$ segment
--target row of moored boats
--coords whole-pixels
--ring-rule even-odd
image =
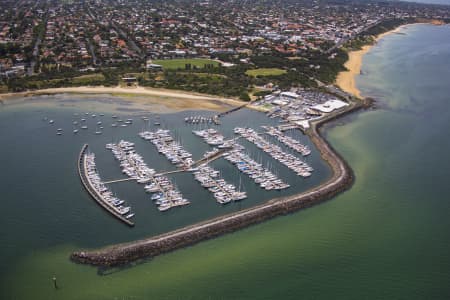
[[[308,146],[301,143],[297,140],[284,134],[283,132],[275,127],[269,126],[261,126],[262,128],[266,130],[266,134],[275,137],[278,141],[282,143],[288,147],[305,156],[310,155],[311,151]]]
[[[155,145],[159,153],[164,154],[169,161],[178,167],[189,169],[194,162],[192,158],[192,154],[185,150],[179,142],[175,141],[170,134],[170,130],[160,129],[153,132],[149,131],[144,131],[139,134],[142,138],[149,141]]]
[[[216,129],[212,128],[208,128],[210,129],[198,130],[193,130],[192,132],[196,135],[203,138],[206,143],[213,146],[216,146],[221,149],[234,147],[236,140],[237,139],[230,139],[226,140],[223,135],[219,133]]]
[[[191,117],[187,117],[184,119],[186,123],[193,124],[209,124],[213,123],[215,124],[219,124],[219,121],[218,116],[207,117],[199,116],[189,116]]]
[[[246,192],[238,190],[236,188],[233,184],[227,183],[223,178],[219,178],[220,172],[214,169],[206,164],[204,164],[194,170],[194,177],[203,187],[208,189],[213,195],[217,202],[221,204],[225,204],[229,203],[233,201],[239,201],[247,198]]]
[[[144,161],[141,155],[137,154],[134,148],[134,143],[122,140],[116,144],[112,143],[105,146],[112,151],[116,159],[120,161],[120,165],[123,173],[134,179],[139,183],[146,184],[144,188],[146,192],[153,193],[151,199],[155,201],[160,211],[166,211],[173,207],[186,205],[190,203],[181,193],[168,177],[156,174],[154,169],[149,168]]]
[[[157,148],[159,153],[164,154],[168,160],[177,166],[189,171],[193,172],[195,178],[200,184],[211,192],[219,203],[224,204],[234,201],[238,201],[246,198],[247,197],[245,192],[238,191],[234,185],[226,182],[225,180],[218,178],[219,172],[208,166],[204,165],[197,168],[192,168],[193,163],[192,154],[187,151],[177,142],[172,137],[169,130],[160,129],[153,132],[147,131],[141,132],[139,135],[144,139],[151,141]]]
[[[85,173],[87,181],[88,180],[90,187],[92,187],[100,200],[112,210],[128,219],[132,218],[135,214],[131,212],[131,207],[124,205],[125,201],[118,198],[113,195],[113,194],[106,186],[102,181],[98,173],[96,168],[95,157],[95,153],[84,153]]]
[[[276,160],[283,164],[293,171],[297,173],[297,175],[304,177],[308,177],[312,175],[313,168],[306,163],[306,162],[301,160],[294,155],[289,153],[284,152],[278,145],[271,144],[252,128],[248,128],[236,127],[234,130],[235,133],[240,135],[257,146]]]
[[[238,168],[238,170],[246,174],[264,189],[269,190],[281,190],[289,187],[290,185],[284,182],[261,164],[252,159],[249,155],[244,153],[245,148],[241,145],[237,143],[236,139],[226,140],[223,135],[213,128],[205,129],[206,130],[193,131],[194,134],[203,138],[205,142],[211,145],[216,145],[219,147],[212,150],[209,154],[213,155],[219,151],[221,151],[217,148],[229,148],[231,149],[224,154],[224,158],[229,161]]]

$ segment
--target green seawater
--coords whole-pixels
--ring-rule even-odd
[[[326,127],[326,137],[351,165],[356,175],[355,185],[346,192],[325,203],[297,213],[277,218],[255,226],[158,257],[133,267],[109,271],[107,275],[92,267],[74,264],[68,260],[68,253],[81,246],[104,245],[115,235],[117,240],[125,240],[151,232],[156,233],[172,226],[159,221],[153,226],[141,226],[127,231],[91,204],[77,184],[77,178],[68,176],[62,180],[51,173],[56,166],[41,169],[23,165],[20,185],[2,183],[2,254],[1,299],[450,299],[450,183],[450,135],[450,26],[413,25],[402,29],[402,34],[387,35],[363,59],[363,74],[357,80],[363,94],[376,98],[378,109],[350,115]],[[72,199],[86,204],[61,203],[69,210],[77,210],[66,219],[56,214],[58,210],[32,202],[47,194],[48,179],[66,183],[64,190],[77,195]],[[8,155],[2,157],[2,173],[12,172],[10,162],[19,139],[31,139],[26,136],[7,137],[8,128],[4,128],[0,137]],[[39,190],[39,184],[32,184],[36,197],[28,199],[12,198],[15,193],[25,193],[31,179],[46,187]],[[38,166],[43,154],[36,150],[23,153],[24,163]],[[182,214],[187,219],[174,222],[180,225],[201,217],[179,210],[172,215]],[[39,129],[26,146],[32,149],[40,148]],[[20,213],[31,209],[47,219],[18,217]],[[102,164],[105,175],[118,175],[106,158]],[[66,153],[77,155],[78,147],[67,145]],[[323,168],[316,177],[327,178],[327,168]],[[9,111],[4,116],[22,115],[21,111]],[[51,277],[57,276],[58,289],[54,289]],[[118,188],[118,192],[132,190],[131,186]],[[45,224],[60,226],[62,230],[52,229]],[[48,233],[39,228],[50,228]]]

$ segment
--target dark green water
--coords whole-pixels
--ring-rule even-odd
[[[215,205],[196,213],[211,201],[198,197],[190,207],[194,212],[175,210],[165,222],[152,213],[152,206],[143,201],[132,186],[117,185],[117,192],[127,194],[131,205],[139,208],[138,213],[149,212],[149,218],[138,217],[136,228],[129,230],[111,219],[95,206],[80,187],[68,157],[75,159],[83,140],[74,146],[73,137],[65,136],[59,142],[54,135],[55,129],[41,122],[39,109],[6,108],[0,113],[2,156],[2,189],[1,252],[2,256],[1,299],[345,299],[450,299],[450,204],[448,200],[450,167],[448,130],[450,126],[450,28],[419,25],[403,29],[406,35],[391,35],[386,37],[365,56],[363,67],[364,75],[357,79],[363,94],[377,97],[381,109],[349,116],[327,130],[327,138],[349,162],[356,174],[356,182],[352,189],[324,204],[153,259],[149,262],[105,276],[98,275],[95,268],[73,264],[67,260],[68,253],[81,246],[103,245],[114,240],[125,240],[166,230],[201,218],[222,213]],[[106,158],[98,161],[103,178],[117,176],[119,171],[100,140],[94,150]],[[243,111],[229,119],[230,124],[246,119],[254,125],[261,121],[257,113]],[[66,115],[69,120],[72,112],[61,107],[40,109],[47,114]],[[302,185],[318,183],[328,175],[324,166],[310,181]],[[137,150],[152,160],[151,145],[137,143]],[[43,134],[60,145],[49,150],[42,140]],[[17,120],[24,124],[26,135],[14,134]],[[55,273],[60,289],[53,290],[51,278]],[[320,161],[314,155],[310,158],[315,168],[320,170]],[[180,115],[167,116],[169,125],[176,123]],[[181,189],[189,189],[181,185],[190,178],[181,178],[176,180]],[[102,136],[106,141],[116,138],[111,132]],[[56,162],[43,165],[52,156]],[[21,172],[13,169],[18,162]],[[184,135],[181,124],[178,135]],[[229,170],[230,179],[237,177]],[[59,186],[57,192],[52,188],[55,184]]]

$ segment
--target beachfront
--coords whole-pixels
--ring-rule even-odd
[[[362,46],[362,49],[348,52],[349,59],[344,65],[347,69],[347,71],[340,72],[337,77],[335,84],[344,91],[358,98],[362,99],[363,97],[361,93],[356,84],[356,76],[361,75],[361,70],[362,62],[364,55],[368,53],[372,47],[373,47],[384,37],[390,34],[396,33],[401,30],[401,28],[409,25],[403,25],[393,30],[385,32],[377,36],[376,36],[374,44]]]
[[[72,94],[83,94],[87,95],[94,94],[109,94],[114,96],[118,96],[125,100],[138,104],[152,104],[166,107],[170,111],[178,111],[194,109],[203,110],[207,110],[224,111],[234,106],[239,106],[246,103],[239,100],[217,96],[187,92],[183,91],[175,90],[159,89],[143,87],[124,87],[82,86],[77,87],[53,88],[29,91],[25,92],[0,94],[0,101],[6,102],[16,100],[35,95]]]

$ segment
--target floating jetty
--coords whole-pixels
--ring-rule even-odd
[[[78,161],[78,171],[80,179],[83,185],[87,191],[95,201],[112,215],[116,218],[124,223],[129,226],[134,226],[134,223],[127,218],[124,214],[125,210],[122,211],[113,204],[115,203],[105,198],[104,192],[105,194],[106,190],[102,192],[96,189],[93,183],[90,178],[88,168],[87,162],[88,156],[87,150],[88,148],[88,144],[85,144],[81,149]]]

